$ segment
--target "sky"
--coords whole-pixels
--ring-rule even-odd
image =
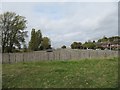
[[[0,13],[6,12],[7,11],[11,11],[16,13],[22,16],[25,16],[27,20],[27,27],[26,29],[28,32],[29,37],[27,38],[26,39],[27,44],[28,43],[30,39],[30,36],[32,28],[34,28],[37,30],[41,30],[44,38],[46,36],[50,38],[51,40],[52,47],[57,48],[61,47],[63,45],[67,45],[65,46],[69,47],[71,43],[75,41],[84,43],[85,41],[92,40],[97,40],[103,37],[104,36],[111,37],[109,36],[114,36],[118,35],[118,3],[116,2],[2,2],[2,11],[0,11]]]

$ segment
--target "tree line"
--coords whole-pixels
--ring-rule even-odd
[[[43,37],[42,34],[41,30],[36,30],[33,28],[31,32],[31,36],[28,46],[26,44],[25,38],[29,37],[28,36],[27,33],[29,32],[25,30],[27,27],[27,21],[25,17],[23,16],[21,16],[13,12],[6,12],[2,14],[0,14],[0,39],[2,50],[3,53],[8,52],[19,52],[36,51],[50,49],[51,49],[51,43],[50,38],[46,37]],[[90,41],[90,40],[82,44],[81,42],[74,42],[70,45],[72,49],[95,49],[99,48],[101,49],[105,49],[105,47],[103,47],[103,43],[104,45],[105,43],[109,45],[116,44],[120,44],[120,43],[117,42],[120,42],[120,38],[119,36],[115,36],[111,37],[108,38],[104,36],[103,38],[98,40],[97,42],[93,41]],[[61,48],[67,48],[64,44]]]
[[[25,17],[23,16],[17,15],[16,13],[12,12],[6,12],[2,14],[0,14],[0,31],[1,43],[2,51],[3,53],[8,52],[20,52],[22,48],[22,51],[33,51],[44,50],[50,48],[51,48],[51,46],[50,39],[47,37],[42,37],[42,35],[41,30],[36,31],[35,29],[32,29],[31,34],[31,39],[29,43],[29,46],[27,47],[25,40],[26,37],[28,37],[27,33],[29,32],[24,30],[27,28],[27,21]]]
[[[118,50],[119,49],[120,51],[120,36],[116,36],[108,37],[104,36],[103,38],[96,40],[98,41],[93,40],[93,41],[90,40],[84,43],[78,42],[74,42],[70,45],[72,49],[95,49],[93,50],[98,49],[104,50],[105,49]],[[67,47],[64,45],[60,48],[64,48],[63,49]]]
[[[36,51],[50,49],[51,47],[51,43],[49,38],[47,37],[42,37],[42,35],[41,30],[35,31],[35,29],[32,29],[31,34],[31,39],[29,43],[29,49],[33,51]]]

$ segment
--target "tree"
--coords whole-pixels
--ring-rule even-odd
[[[42,39],[42,35],[41,30],[38,30],[36,33],[36,44],[37,50],[40,50]]]
[[[94,41],[93,39],[93,43],[97,43]]]
[[[41,47],[45,50],[46,49],[50,49],[51,47],[51,43],[49,38],[47,37],[43,37],[41,44]]]
[[[36,49],[35,44],[36,46],[36,39],[35,41],[36,38],[35,29],[32,29],[31,34],[31,39],[29,43],[29,49],[34,51]]]
[[[103,38],[98,40],[98,42],[107,42],[108,40],[108,38],[104,36]]]
[[[25,42],[25,37],[27,37],[27,31],[24,31],[25,27],[26,29],[26,24],[27,20],[26,22],[25,17],[19,15],[15,15],[17,14],[13,12],[6,12],[2,14],[0,14],[0,30],[1,30],[0,32],[2,32],[2,50],[3,54],[5,52],[13,52],[14,47],[15,48],[19,48],[19,49],[21,48],[21,44]]]
[[[65,49],[66,47],[64,44],[61,48]]]
[[[80,42],[74,42],[71,44],[71,48],[74,49],[82,49],[82,43]]]
[[[77,42],[73,42],[71,45],[72,50],[73,49],[76,49],[77,47]]]
[[[110,42],[113,44],[120,44],[120,36],[115,36],[107,38],[109,39],[109,43]]]
[[[31,39],[29,43],[29,49],[35,51],[36,51],[40,50],[42,39],[42,34],[40,30],[36,31],[34,30],[36,29],[32,29],[31,34]]]
[[[86,48],[91,49],[95,49],[96,47],[96,46],[95,42],[86,42],[82,45],[86,50]]]

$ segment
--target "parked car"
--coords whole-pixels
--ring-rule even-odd
[[[45,51],[49,52],[53,52],[53,49],[48,49]]]

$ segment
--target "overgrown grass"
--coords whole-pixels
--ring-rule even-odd
[[[116,58],[112,59],[96,59],[86,60],[88,59],[83,60],[65,61],[50,61],[32,62],[23,63],[9,64],[4,64],[2,65],[3,71],[3,76],[2,74],[3,79],[2,86],[3,84],[3,88],[114,88],[118,86],[118,59]]]

